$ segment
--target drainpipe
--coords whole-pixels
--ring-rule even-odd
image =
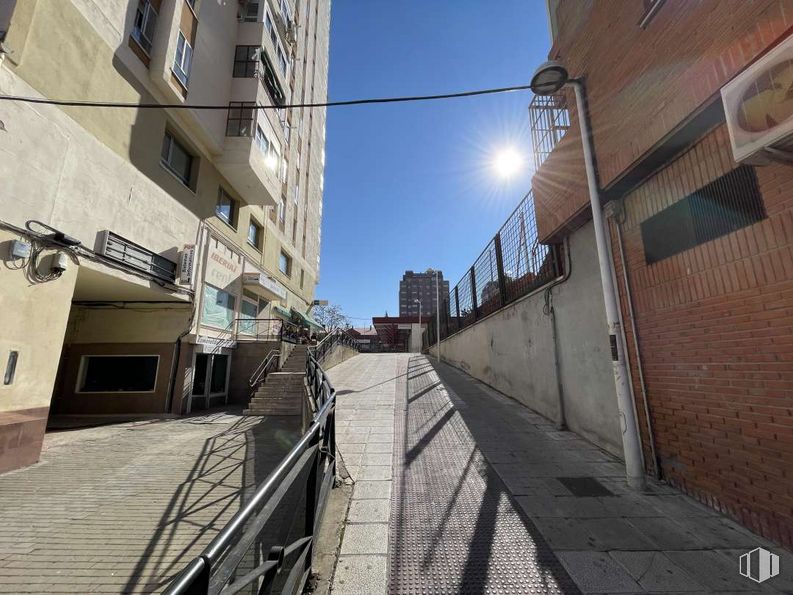
[[[622,275],[631,327],[634,340],[634,354],[638,372],[643,408],[648,435],[648,440],[651,452],[654,479],[661,478],[656,450],[654,434],[650,413],[645,380],[643,372],[643,363],[639,346],[639,338],[635,318],[631,287],[629,282],[628,267],[624,251],[624,242],[622,232],[622,225],[625,217],[624,204],[621,198],[619,201],[614,201],[608,216],[614,223],[616,230],[619,255],[622,266]]]
[[[559,353],[558,339],[555,310],[553,306],[553,298],[552,291],[553,287],[567,281],[571,273],[571,260],[569,246],[569,238],[565,237],[564,242],[565,262],[564,272],[563,276],[550,284],[544,291],[545,303],[543,309],[543,313],[550,318],[553,345],[555,376],[557,387],[558,410],[559,416],[555,426],[557,430],[563,431],[567,429],[565,410],[564,395]]]

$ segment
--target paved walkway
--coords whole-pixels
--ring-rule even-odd
[[[356,482],[332,592],[341,594],[414,593],[529,593],[533,592],[596,593],[679,593],[793,592],[793,556],[661,483],[653,483],[646,494],[634,494],[626,488],[621,462],[570,432],[558,432],[547,420],[453,368],[418,356],[384,354],[359,356],[332,369],[331,376],[339,396],[339,448]],[[781,574],[760,586],[738,574],[738,555],[761,545],[780,555]]]
[[[95,593],[158,592],[207,544],[234,513],[254,486],[261,482],[299,437],[299,418],[256,418],[224,413],[210,414],[174,420],[136,422],[46,435],[40,464],[0,476],[0,592]]]

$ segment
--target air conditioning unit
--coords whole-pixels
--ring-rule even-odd
[[[734,157],[737,162],[755,165],[766,165],[773,162],[793,163],[793,36],[790,36],[770,52],[754,63],[721,89],[721,94]]]

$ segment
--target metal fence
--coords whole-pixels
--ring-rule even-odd
[[[535,95],[529,107],[529,117],[532,135],[535,163],[535,171],[537,171],[570,127],[570,118],[565,94],[547,96]]]
[[[442,340],[562,275],[562,246],[539,244],[534,209],[533,195],[530,191],[524,198],[455,287],[442,300],[440,311],[440,328]],[[436,333],[437,323],[433,315],[425,336],[429,345],[437,341]]]
[[[336,466],[335,422],[335,393],[325,373],[312,354],[307,357],[306,382],[315,415],[308,430],[277,467],[257,489],[250,501],[234,516],[198,557],[191,561],[165,590],[166,595],[198,594],[267,593],[274,592],[293,595],[302,593],[311,569],[313,544],[335,476]],[[279,511],[288,508],[291,520]],[[285,535],[282,527],[290,527]]]

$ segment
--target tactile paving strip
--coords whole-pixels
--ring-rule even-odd
[[[535,527],[522,515],[498,476],[483,457],[465,423],[465,418],[477,415],[477,407],[486,407],[487,403],[452,400],[425,357],[415,356],[410,359],[406,381],[398,384],[395,416],[394,467],[389,539],[389,592],[394,595],[479,594],[580,593]]]

